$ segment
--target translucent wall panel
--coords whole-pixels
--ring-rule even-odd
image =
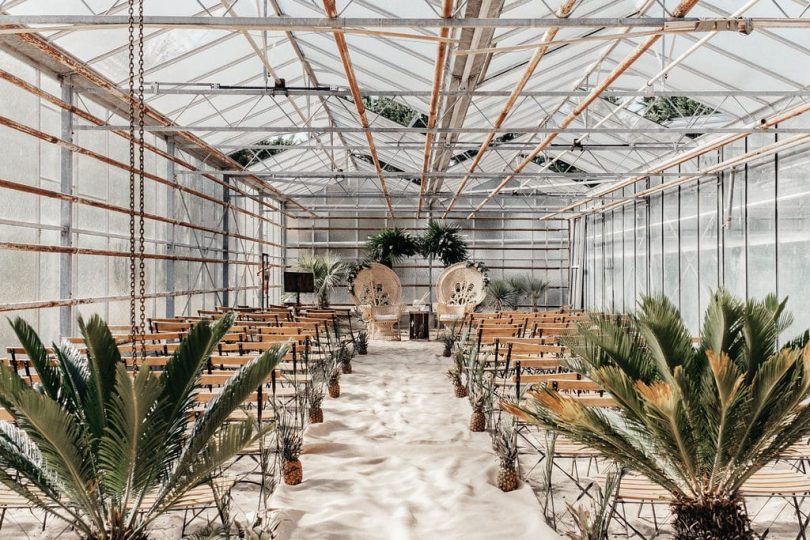
[[[780,155],[778,163],[778,208],[779,212],[778,227],[778,270],[779,296],[789,296],[789,307],[795,318],[794,324],[788,333],[790,336],[810,327],[810,310],[805,309],[810,281],[810,185],[807,180],[810,176],[810,154],[804,150]]]
[[[488,266],[491,279],[505,279],[515,276],[532,276],[547,281],[550,285],[540,304],[554,309],[568,302],[569,253],[567,221],[551,221],[537,222],[535,214],[485,212],[468,221],[450,221],[460,226],[461,233],[468,245],[470,259],[482,262]],[[346,261],[354,262],[366,259],[364,245],[369,236],[386,227],[399,226],[416,235],[422,234],[426,221],[403,218],[393,221],[378,213],[357,211],[354,216],[347,213],[335,213],[332,217],[321,219],[298,218],[289,220],[287,232],[286,265],[293,268],[302,254],[333,251]],[[419,256],[406,259],[394,267],[403,287],[403,302],[410,303],[416,299],[434,300],[433,286],[443,269],[440,261],[429,261]],[[346,289],[338,288],[332,295],[331,302],[336,305],[353,303]],[[333,198],[328,202],[337,206],[356,203],[352,201]],[[328,211],[318,213],[329,215]]]
[[[71,317],[99,313],[115,326],[129,323],[129,175],[127,170],[129,147],[127,140],[115,132],[74,130],[72,142],[118,164],[76,153],[70,157],[73,170],[71,192],[89,202],[71,204],[71,246],[85,251],[67,256],[31,250],[61,249],[61,201],[54,195],[35,195],[13,187],[0,189],[0,239],[6,247],[0,251],[0,304],[4,316],[21,316],[33,324],[45,340],[60,340],[59,307],[50,307],[54,302],[73,302]],[[144,225],[146,316],[164,317],[169,296],[175,299],[175,314],[196,314],[198,309],[211,308],[222,301],[223,275],[223,204],[223,186],[201,175],[188,174],[190,168],[211,168],[179,150],[173,174],[169,160],[147,148],[144,156],[146,173],[144,199],[147,216]],[[258,301],[258,265],[262,251],[271,254],[276,264],[280,264],[280,248],[254,240],[265,237],[280,246],[281,238],[278,216],[265,216],[274,223],[262,223],[258,217],[263,206],[245,197],[234,197],[228,218],[231,235],[229,246],[231,301],[255,305]],[[62,191],[62,157],[59,145],[9,127],[0,128],[0,177],[13,184],[36,187],[58,193]],[[63,109],[5,80],[0,81],[0,114],[53,137],[62,137]],[[0,52],[0,67],[45,92],[60,97],[63,90],[57,80]],[[76,93],[75,104],[92,115],[115,124],[126,124],[126,120],[95,104],[90,97]],[[66,259],[72,268],[71,297],[60,298],[60,267]],[[146,143],[164,153],[170,149],[167,140],[147,132]],[[174,262],[174,286],[167,281],[168,261],[162,257],[173,254],[181,259]],[[15,343],[7,325],[0,325],[0,347]],[[171,181],[203,195],[172,189]],[[118,208],[101,208],[90,203],[104,203]],[[174,231],[174,251],[169,238]],[[74,117],[74,123],[86,122]]]
[[[611,309],[603,298],[621,299],[620,308],[628,311],[643,294],[662,291],[678,306],[691,331],[697,334],[712,292],[723,286],[738,297],[761,298],[770,293],[791,297],[789,308],[797,319],[789,333],[793,334],[810,326],[810,315],[803,309],[810,272],[810,191],[807,187],[807,178],[810,174],[810,147],[804,146],[780,153],[766,155],[723,171],[687,181],[645,198],[631,197],[635,193],[659,184],[661,179],[652,178],[628,187],[623,192],[626,203],[602,216],[588,216],[588,225],[597,229],[585,237],[586,246],[593,255],[585,257],[585,281],[585,306],[591,309]],[[682,178],[774,143],[775,134],[757,134],[683,164],[669,173],[679,173]],[[600,257],[606,249],[623,261],[621,272],[605,272]],[[623,227],[612,226],[610,238],[600,236],[600,220],[623,222]],[[787,125],[805,127],[810,120],[799,118]]]

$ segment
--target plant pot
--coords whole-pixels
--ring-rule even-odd
[[[346,362],[348,363],[342,363],[341,368],[342,374],[351,374],[352,372],[352,366],[350,362]]]
[[[339,382],[334,382],[336,383],[329,383],[328,386],[328,393],[331,398],[339,398],[340,396],[340,391],[341,393]]]
[[[310,408],[308,414],[309,419],[309,423],[313,424],[322,423],[324,418],[323,415],[323,411],[321,407],[315,408]]]
[[[366,355],[368,354],[368,350],[366,349],[357,349],[357,353],[360,355]]]
[[[443,351],[442,356],[445,357],[451,357],[452,355],[452,350],[448,348],[445,348]]]
[[[301,483],[303,479],[303,472],[302,465],[299,459],[293,460],[284,460],[282,467],[282,474],[285,485],[297,485]]]
[[[455,397],[460,398],[462,398],[467,397],[468,393],[466,387],[462,385],[456,385],[454,388]]]

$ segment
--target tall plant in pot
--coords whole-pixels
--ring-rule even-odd
[[[532,277],[528,277],[526,280],[526,294],[533,311],[538,311],[540,302],[548,288],[549,284],[548,282],[538,278]]]
[[[391,268],[403,259],[409,257],[413,256],[419,252],[419,241],[406,231],[398,227],[385,229],[369,237],[366,244],[366,251],[370,260],[383,264]]]
[[[319,307],[323,308],[328,306],[331,292],[338,286],[345,282],[347,278],[349,269],[347,264],[342,261],[340,257],[330,252],[324,254],[310,255],[303,255],[298,261],[296,266],[298,270],[312,273],[314,277],[316,300]]]
[[[459,227],[437,221],[431,220],[428,224],[426,231],[420,240],[420,252],[426,258],[440,260],[445,267],[461,262],[465,261],[468,255],[468,251],[466,243],[460,233]]]
[[[506,409],[522,419],[555,431],[596,449],[628,469],[642,474],[671,493],[674,534],[678,539],[753,539],[753,531],[739,490],[752,475],[810,433],[810,409],[805,402],[810,396],[810,348],[803,339],[779,349],[776,338],[791,323],[784,304],[771,295],[763,301],[739,301],[723,290],[712,295],[703,322],[699,345],[693,346],[691,334],[674,305],[665,297],[645,297],[636,314],[625,317],[592,315],[587,323],[580,323],[576,337],[566,338],[566,344],[579,359],[570,366],[615,398],[618,409],[611,415],[547,388],[530,392],[527,400],[518,405],[503,404]]]

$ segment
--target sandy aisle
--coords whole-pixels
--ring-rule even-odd
[[[544,539],[557,537],[542,521],[540,507],[528,485],[512,493],[502,493],[494,484],[497,466],[487,434],[470,433],[467,426],[470,411],[467,400],[454,398],[444,374],[448,366],[447,359],[437,357],[440,344],[413,342],[388,343],[372,342],[369,356],[358,356],[353,360],[354,374],[342,377],[342,397],[324,401],[325,423],[307,428],[303,457],[304,482],[296,487],[281,486],[274,497],[275,507],[283,509],[288,537],[299,539],[383,538],[387,539],[460,538],[469,539],[520,538]]]

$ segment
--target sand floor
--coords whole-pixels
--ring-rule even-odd
[[[293,539],[415,539],[419,538],[470,539],[517,538],[550,539],[558,537],[544,523],[538,501],[528,484],[511,493],[502,493],[494,484],[498,464],[487,433],[471,433],[467,427],[470,411],[467,400],[454,398],[451,385],[444,376],[450,360],[439,357],[440,344],[404,341],[399,343],[372,342],[369,356],[357,356],[353,362],[355,373],[342,377],[342,397],[324,402],[325,423],[308,427],[303,462],[305,480],[299,487],[280,486],[274,500],[288,522],[284,531]]]
[[[325,423],[307,427],[303,454],[304,482],[298,486],[279,486],[271,501],[281,520],[280,537],[292,539],[512,539],[553,540],[560,537],[545,524],[538,499],[545,499],[540,490],[542,464],[537,466],[538,454],[524,443],[521,460],[523,474],[530,478],[515,492],[503,493],[494,486],[497,462],[487,433],[471,433],[468,428],[470,408],[467,400],[455,398],[445,373],[451,362],[439,356],[440,343],[404,342],[372,342],[369,355],[353,359],[354,373],[341,377],[342,397],[324,400]],[[560,532],[570,530],[573,523],[565,505],[586,503],[587,499],[575,501],[582,492],[568,475],[576,476],[584,486],[597,470],[584,461],[574,470],[571,460],[558,458],[553,475],[554,508]],[[770,539],[797,538],[797,525],[792,508],[780,499],[747,501],[756,532]],[[0,538],[75,539],[66,524],[50,518],[44,532],[41,528],[42,513],[19,510],[7,511]],[[259,500],[258,486],[241,482],[233,489],[231,513],[243,523],[255,511]],[[183,515],[174,512],[157,521],[151,535],[158,540],[180,539]],[[626,517],[647,538],[655,536],[652,508],[648,505],[639,511],[638,507],[626,507]],[[228,469],[228,474],[255,478],[255,463],[246,458]],[[198,531],[210,520],[216,524],[217,513],[210,509],[188,525],[187,533]],[[628,537],[624,526],[614,521],[610,538]],[[655,516],[659,525],[666,521],[667,507],[658,505]],[[810,501],[803,501],[802,510],[806,513]],[[668,537],[665,525],[658,537]],[[536,444],[535,433],[525,433]]]

